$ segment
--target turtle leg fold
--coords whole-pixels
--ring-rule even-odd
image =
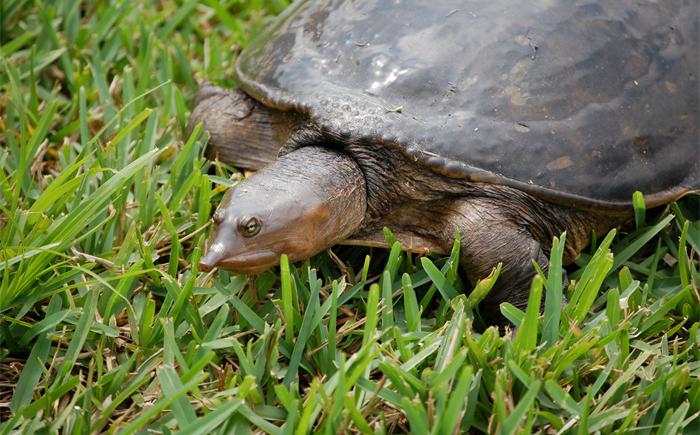
[[[187,132],[188,137],[195,126],[200,123],[209,134],[209,142],[206,155],[242,169],[258,170],[275,160],[282,145],[288,141],[297,124],[292,114],[266,107],[254,100],[240,89],[223,89],[206,81],[201,84],[195,98],[195,102]]]

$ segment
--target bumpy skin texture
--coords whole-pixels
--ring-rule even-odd
[[[306,113],[321,129],[347,137],[368,139],[403,153],[435,171],[451,177],[511,186],[562,204],[596,209],[629,207],[633,190],[642,190],[651,206],[667,202],[699,184],[698,140],[700,45],[699,7],[696,0],[636,1],[540,1],[480,0],[463,3],[448,0],[395,2],[380,0],[344,1],[296,2],[279,20],[244,51],[236,67],[240,83],[246,92],[270,107]]]

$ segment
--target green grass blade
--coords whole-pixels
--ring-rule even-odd
[[[550,346],[558,340],[559,334],[563,295],[562,286],[562,261],[564,249],[566,241],[566,233],[563,233],[559,239],[554,238],[551,249],[549,263],[549,269],[546,288],[544,315],[544,322],[542,334],[542,341]]]
[[[514,348],[523,353],[529,353],[533,351],[537,343],[538,329],[538,320],[540,312],[541,301],[543,282],[541,276],[537,275],[533,278],[525,316],[516,334],[514,342]]]

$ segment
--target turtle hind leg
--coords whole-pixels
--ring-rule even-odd
[[[545,203],[538,203],[534,206],[528,201],[523,202],[511,196],[506,202],[489,198],[478,198],[458,200],[453,204],[449,220],[454,226],[450,230],[459,229],[461,236],[461,264],[472,284],[489,275],[497,263],[502,263],[501,273],[490,293],[480,304],[480,313],[488,324],[504,324],[505,320],[500,311],[500,303],[507,302],[522,310],[527,306],[531,283],[536,272],[533,262],[547,275],[549,265],[548,258],[552,238],[569,230],[564,264],[572,261],[587,242],[592,229],[601,230],[599,221],[582,212]],[[563,270],[563,281],[567,282],[566,274]]]
[[[207,154],[210,158],[217,158],[225,163],[244,169],[258,170],[275,160],[282,145],[287,142],[298,123],[294,113],[280,111],[264,106],[250,97],[240,89],[224,89],[205,81],[200,86],[194,100],[194,108],[191,114],[187,135],[188,137],[196,124],[202,123],[204,128],[210,135]]]
[[[507,302],[523,310],[527,305],[531,282],[536,272],[533,261],[546,273],[548,268],[548,261],[540,243],[533,238],[526,229],[518,227],[508,220],[499,221],[498,219],[487,222],[478,223],[465,219],[469,224],[460,228],[461,240],[461,264],[472,284],[489,275],[498,264],[502,264],[500,275],[490,292],[480,305],[480,312],[488,324],[503,324],[505,320],[500,312],[500,303]],[[494,214],[489,214],[489,218],[494,218]]]

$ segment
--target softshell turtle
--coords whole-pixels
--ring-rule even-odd
[[[226,91],[205,82],[198,94],[192,121],[203,122],[210,135],[210,153],[240,166],[261,170],[229,190],[212,218],[217,227],[199,266],[206,271],[215,267],[252,274],[276,265],[283,252],[293,260],[305,259],[340,242],[381,246],[384,240],[382,228],[388,226],[408,250],[447,252],[458,229],[461,236],[461,263],[471,280],[486,276],[499,261],[504,267],[487,305],[508,301],[518,306],[525,304],[535,261],[545,270],[552,237],[568,231],[564,262],[571,262],[587,244],[592,232],[601,233],[629,219],[633,191],[642,190],[650,207],[668,203],[699,186],[698,142],[700,39],[698,1],[549,1],[515,2],[504,0],[406,2],[329,0],[296,2],[241,54],[235,66],[240,89]]]

